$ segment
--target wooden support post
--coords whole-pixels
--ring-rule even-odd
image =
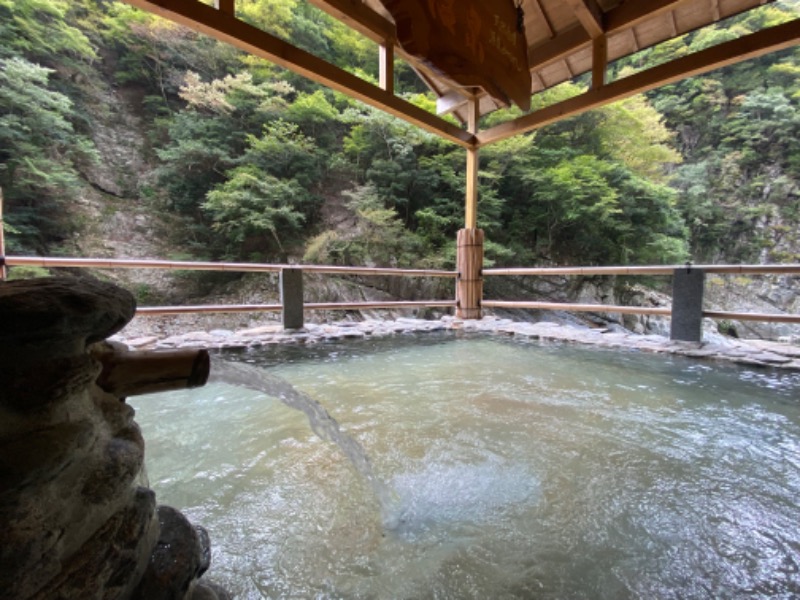
[[[282,308],[282,320],[284,329],[302,329],[304,325],[303,275],[302,269],[298,268],[283,268],[280,273],[280,293]]]
[[[228,15],[234,16],[235,12],[235,0],[214,0],[214,5],[216,9]]]
[[[482,278],[484,231],[477,228],[478,183],[479,153],[478,148],[467,148],[466,177],[465,222],[465,228],[457,232],[457,265],[458,277],[456,287],[456,316],[463,319],[481,319],[481,304],[483,291]],[[469,103],[468,131],[473,134],[477,132],[479,113],[479,101],[474,96]]]
[[[697,342],[702,341],[703,300],[705,271],[688,265],[684,268],[675,269],[673,276],[673,292],[670,335],[671,340]]]
[[[608,58],[607,39],[604,35],[593,39],[592,72],[592,90],[598,89],[606,84],[607,66]]]
[[[3,209],[3,194],[2,187],[0,187],[0,281],[5,281],[7,273],[5,262],[5,251],[4,232]]]
[[[379,84],[382,89],[390,94],[394,94],[394,46],[389,43],[380,45],[379,68]]]
[[[456,301],[457,305],[456,316],[463,319],[481,319],[481,305],[483,293],[483,278],[482,274],[484,233],[482,229],[466,228],[458,231],[457,238],[457,265],[458,277],[456,285]]]
[[[476,147],[467,148],[466,177],[465,220],[465,228],[470,229],[475,229],[477,225],[478,183],[479,159],[479,151]],[[468,112],[468,132],[473,134],[477,133],[477,124],[479,116],[479,103],[477,98],[473,98],[469,101]]]

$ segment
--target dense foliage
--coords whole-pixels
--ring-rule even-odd
[[[98,157],[89,134],[96,89],[109,84],[139,91],[157,185],[146,197],[131,199],[180,216],[185,229],[176,233],[176,242],[194,257],[269,261],[299,258],[317,262],[431,266],[453,265],[455,232],[462,226],[465,186],[463,150],[407,124],[234,49],[123,4],[101,0],[0,0],[0,184],[5,192],[10,250],[53,253],[77,225],[67,205],[81,191],[83,169]],[[794,49],[679,83],[485,148],[481,153],[479,225],[487,231],[487,262],[499,264],[642,264],[696,261],[800,260],[800,50]],[[241,17],[368,79],[377,78],[376,46],[299,0],[239,0]],[[798,0],[785,0],[614,64],[616,77],[657,64],[667,52],[683,54],[795,17],[800,10]],[[407,99],[427,109],[434,104],[412,72],[398,64],[397,87]],[[534,98],[535,107],[582,92],[580,79]],[[497,113],[486,118],[486,126],[509,115]]]

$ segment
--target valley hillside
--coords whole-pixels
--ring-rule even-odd
[[[103,0],[0,0],[0,183],[7,254],[435,268],[454,269],[456,233],[463,225],[465,163],[463,150],[417,128],[257,58],[125,4]],[[800,48],[793,48],[659,89],[481,149],[478,226],[486,231],[485,266],[632,265],[699,263],[800,263]],[[247,0],[240,3],[242,18],[368,80],[378,81],[378,46],[301,0]],[[142,270],[93,273],[131,289],[140,305],[218,302],[271,302],[277,299],[275,276]],[[511,278],[487,283],[493,297],[659,304],[668,301],[666,281],[627,278],[526,280]],[[782,0],[611,64],[610,80],[658,65],[665,55],[684,55],[799,17],[800,0]],[[708,304],[732,310],[800,313],[800,284],[797,277],[712,278],[707,286]],[[452,297],[452,283],[433,280],[310,278],[307,292],[315,301]],[[396,62],[396,93],[433,113],[436,100],[407,64]],[[720,322],[719,333],[770,338],[800,334],[791,326]],[[581,77],[532,98],[534,110],[583,92],[591,82]],[[619,324],[644,332],[661,328],[656,319],[633,318]],[[481,125],[490,126],[520,114],[516,108],[488,114]],[[10,278],[46,275],[41,268],[13,267]],[[254,318],[237,316],[234,326],[250,326]],[[180,326],[204,327],[197,319]]]

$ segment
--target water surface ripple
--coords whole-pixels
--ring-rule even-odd
[[[659,356],[451,335],[353,344],[320,345],[310,349],[268,349],[225,356],[254,364],[316,402],[368,454],[372,477],[391,490],[389,526],[373,487],[335,444],[316,436],[304,414],[284,405],[278,397],[227,383],[211,383],[203,389],[132,398],[147,442],[147,468],[160,502],[177,506],[210,531],[213,547],[211,576],[242,598],[540,598],[544,599],[707,598],[798,598],[800,588],[800,374],[748,370]]]

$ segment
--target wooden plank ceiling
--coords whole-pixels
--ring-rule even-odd
[[[594,86],[602,85],[607,64],[663,42],[767,3],[772,0],[518,0],[524,13],[524,29],[528,47],[528,61],[532,76],[531,94],[535,94],[581,75],[594,72]],[[458,87],[407,56],[429,86],[443,100],[439,103],[441,115],[453,111],[463,123],[469,118],[466,104],[475,91]],[[482,90],[477,90],[481,116],[501,108],[501,104]],[[364,0],[365,7],[391,23],[391,15],[384,9],[380,0]],[[311,0],[315,5],[327,10],[330,4],[342,4],[333,0]]]
[[[476,118],[500,109],[503,104],[480,88],[463,88],[397,47],[395,22],[380,0],[307,0],[381,45],[381,85],[376,87],[345,71],[237,19],[235,0],[215,0],[214,7],[197,0],[124,0],[129,3],[161,15],[249,51],[413,123],[464,147],[475,148],[661,85],[800,43],[800,19],[683,57],[619,81],[606,82],[607,65],[616,60],[732,16],[758,7],[772,0],[515,0],[522,8],[532,95],[591,72],[592,89],[583,95],[482,132],[476,132]],[[453,114],[468,128],[459,128],[395,96],[392,83],[392,63],[394,55],[409,62],[439,100],[437,106],[440,115]],[[461,0],[427,0],[454,4],[458,11]]]

